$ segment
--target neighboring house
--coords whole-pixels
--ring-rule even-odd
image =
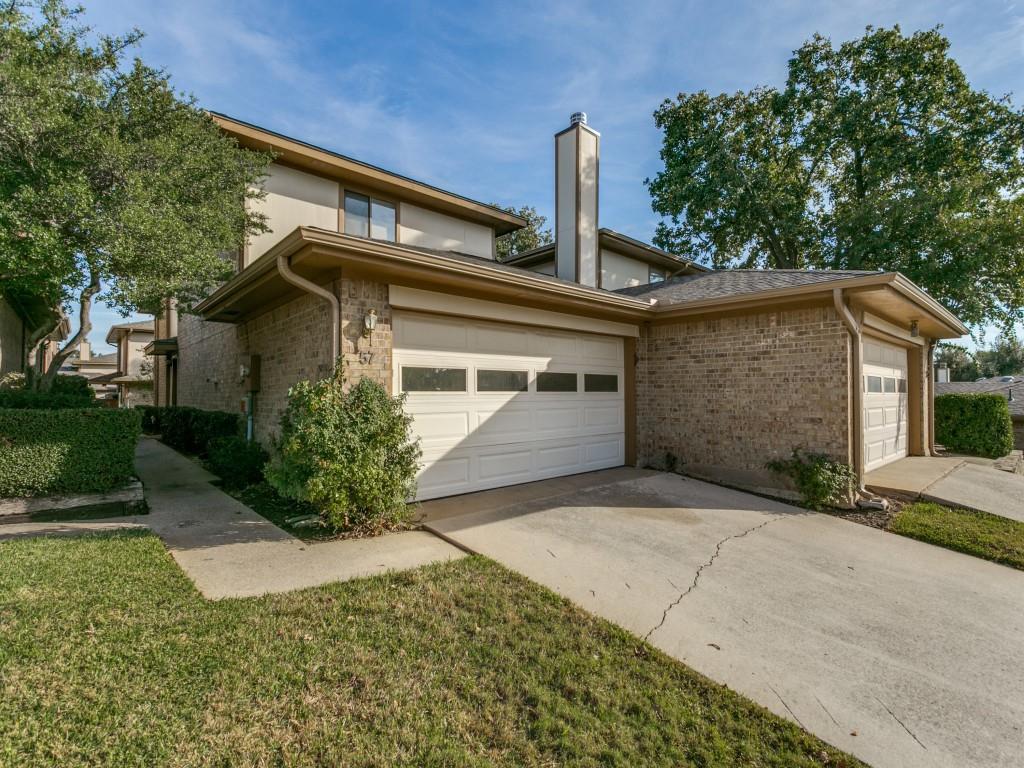
[[[935,395],[955,393],[998,393],[1007,398],[1014,429],[1015,448],[1024,450],[1024,375],[1016,376],[1003,376],[972,382],[936,382],[935,387]]]
[[[78,344],[78,349],[67,358],[61,369],[62,374],[83,376],[87,379],[99,399],[117,401],[117,386],[108,380],[117,374],[117,353],[113,352],[99,355],[93,354],[90,342],[83,340]]]
[[[936,339],[959,337],[967,330],[951,313],[905,278],[894,273],[801,271],[712,271],[597,226],[599,136],[578,115],[556,137],[556,243],[497,264],[494,238],[524,226],[525,220],[496,208],[225,116],[213,116],[223,130],[243,145],[275,152],[260,207],[273,230],[253,239],[238,256],[238,272],[157,339],[173,343],[178,404],[248,412],[255,436],[265,443],[276,433],[289,387],[301,379],[324,377],[340,354],[349,383],[367,376],[406,400],[423,453],[418,495],[424,499],[622,465],[675,466],[690,474],[752,488],[779,489],[782,481],[763,466],[798,446],[849,462],[860,474],[906,455],[932,453],[932,350]]]
[[[34,367],[37,372],[44,372],[52,361],[61,341],[65,340],[70,332],[70,324],[62,309],[55,308],[37,296],[5,290],[0,292],[0,377],[13,372],[25,372],[28,367]],[[40,353],[33,350],[31,340],[36,331],[51,327],[55,324],[54,330],[47,335]]]
[[[178,316],[176,304],[173,300],[165,300],[155,317],[154,324],[155,329],[154,338],[144,349],[144,353],[152,358],[153,396],[155,403],[162,405],[177,405],[177,373],[178,355],[177,340]]]
[[[150,320],[112,325],[106,337],[107,343],[116,346],[116,369],[113,373],[96,377],[92,382],[96,384],[112,384],[117,386],[117,401],[119,408],[154,404],[152,365],[144,350],[154,339],[154,322]]]

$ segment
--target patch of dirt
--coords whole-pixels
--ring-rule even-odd
[[[847,520],[871,527],[887,531],[892,520],[903,507],[904,502],[888,497],[889,509],[861,508],[848,509],[828,508],[821,510],[825,513]]]

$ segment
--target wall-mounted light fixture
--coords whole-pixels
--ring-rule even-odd
[[[369,309],[363,317],[364,328],[363,335],[369,337],[375,329],[377,321],[377,313],[375,309]]]
[[[912,320],[910,326],[910,333],[912,337],[917,338],[919,335],[919,326],[917,320]]]

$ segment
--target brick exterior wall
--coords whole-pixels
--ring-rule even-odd
[[[681,472],[751,488],[784,489],[781,479],[764,469],[766,460],[786,456],[794,446],[827,453],[852,464],[849,428],[849,335],[832,307],[814,307],[746,315],[688,320],[674,324],[646,326],[637,347],[637,445],[639,465],[665,466],[667,453],[675,454]]]
[[[254,355],[260,355],[260,389],[255,398],[254,421],[256,438],[267,445],[278,432],[279,420],[286,404],[288,388],[300,380],[318,380],[330,374],[333,366],[330,344],[329,308],[324,300],[311,295],[305,295],[247,322],[239,324],[212,323],[183,313],[178,320],[178,404],[213,410],[240,411],[245,392],[238,371]],[[391,389],[391,317],[387,284],[342,278],[333,282],[330,287],[341,299],[342,323],[342,355],[349,383],[369,375]],[[370,339],[362,335],[364,313],[371,308],[378,310],[377,328]]]

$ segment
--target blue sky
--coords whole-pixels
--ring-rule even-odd
[[[587,3],[568,0],[515,3],[315,2],[174,0],[86,0],[86,21],[101,33],[119,33],[136,26],[147,34],[137,51],[147,63],[168,69],[177,88],[195,94],[201,105],[315,143],[480,200],[533,205],[553,220],[553,135],[575,110],[584,110],[602,137],[600,224],[649,241],[657,222],[642,181],[659,171],[660,136],[650,115],[662,100],[683,91],[707,90],[714,93],[782,83],[789,54],[816,31],[839,41],[861,35],[866,25],[888,26],[898,22],[906,32],[942,24],[956,58],[975,87],[1024,100],[1024,2],[913,2],[793,0],[785,2],[675,2]],[[117,314],[97,308],[91,340],[98,347]]]

